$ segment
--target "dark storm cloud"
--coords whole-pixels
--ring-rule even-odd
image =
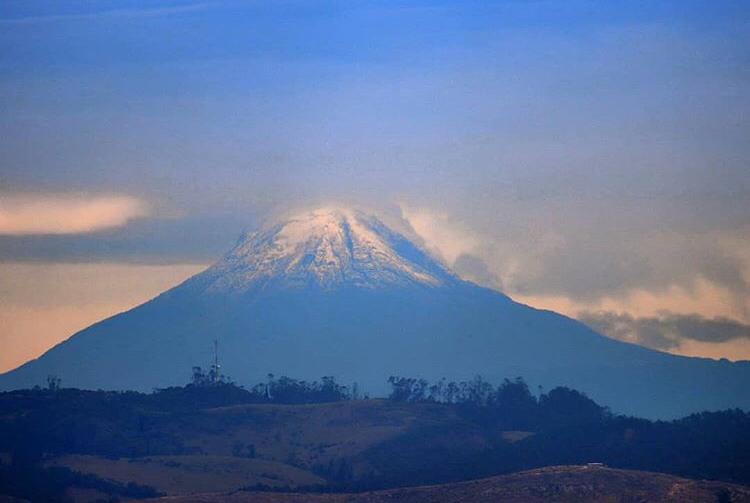
[[[604,311],[579,313],[578,319],[595,330],[616,339],[639,344],[656,349],[667,350],[677,348],[682,341],[689,340],[711,343],[718,343],[737,340],[750,340],[750,325],[726,318],[706,318],[697,314],[686,315],[666,313],[657,317],[635,317],[631,315]]]

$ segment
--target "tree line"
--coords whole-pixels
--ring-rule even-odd
[[[495,386],[478,375],[470,381],[449,382],[444,379],[431,383],[424,379],[407,377],[391,376],[388,380],[391,387],[390,400],[402,402],[430,402],[456,405],[460,411],[485,424],[494,424],[511,429],[536,429],[546,424],[582,424],[599,421],[613,416],[608,408],[601,406],[581,392],[565,387],[557,387],[547,392],[534,396],[523,378],[507,379]]]

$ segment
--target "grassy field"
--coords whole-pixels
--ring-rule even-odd
[[[407,404],[378,400],[368,400],[306,405],[242,405],[201,410],[188,421],[171,421],[159,426],[161,432],[181,438],[189,455],[165,455],[115,459],[97,455],[67,455],[49,459],[46,466],[63,466],[82,473],[93,474],[103,479],[123,483],[131,482],[152,487],[163,494],[172,495],[229,491],[258,485],[290,489],[324,485],[328,482],[318,474],[345,459],[353,477],[371,473],[376,469],[361,455],[370,448],[395,438],[417,423],[425,425],[457,420],[452,408],[431,404]],[[73,498],[82,501],[88,499],[82,496]]]
[[[313,466],[327,463],[333,459],[349,456],[403,432],[418,419],[436,415],[439,421],[451,412],[443,407],[423,407],[417,408],[403,404],[395,404],[379,400],[291,406],[283,405],[244,405],[206,410],[206,416],[213,416],[223,427],[219,430],[206,429],[193,432],[186,444],[202,452],[230,456],[237,444],[254,445],[257,457],[284,462],[293,460],[296,465]]]
[[[324,484],[325,480],[307,471],[278,462],[258,459],[245,459],[236,457],[203,455],[179,456],[160,456],[117,460],[85,455],[69,455],[52,460],[48,464],[54,466],[64,466],[76,471],[94,474],[104,479],[123,483],[132,482],[153,487],[160,492],[170,495],[225,491],[229,491],[259,484],[271,487],[294,487],[319,485]]]

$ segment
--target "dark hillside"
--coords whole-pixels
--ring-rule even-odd
[[[16,391],[0,394],[0,493],[31,497],[38,488],[49,486],[48,494],[56,494],[69,485],[123,495],[176,494],[247,489],[357,491],[461,481],[551,465],[575,465],[598,461],[612,467],[670,473],[684,477],[750,484],[750,414],[737,410],[698,414],[665,423],[614,415],[574,389],[556,388],[536,398],[522,380],[508,380],[496,387],[480,379],[459,383],[429,383],[417,379],[391,378],[392,393],[390,399],[355,399],[356,393],[328,378],[314,383],[275,377],[248,390],[218,379],[144,394],[66,389]],[[89,478],[74,478],[76,472]]]

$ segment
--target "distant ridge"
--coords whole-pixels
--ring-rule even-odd
[[[750,407],[750,362],[733,362],[676,356],[609,339],[564,316],[518,304],[503,294],[462,280],[429,254],[370,214],[349,208],[323,207],[284,219],[246,236],[215,265],[147,303],[86,328],[37,359],[0,376],[0,389],[13,389],[43,384],[49,374],[59,376],[67,387],[144,390],[187,382],[191,367],[211,362],[214,338],[220,341],[222,370],[241,384],[257,383],[269,373],[291,375],[312,380],[328,374],[345,383],[355,382],[372,396],[384,392],[388,375],[420,376],[429,379],[467,380],[479,373],[491,382],[522,375],[534,388],[566,385],[581,390],[616,412],[655,418],[670,418],[704,410]]]

